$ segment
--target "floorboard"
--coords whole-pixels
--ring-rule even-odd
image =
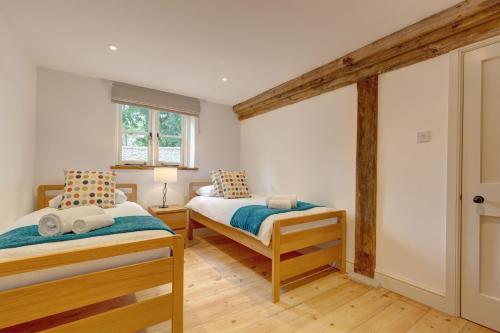
[[[317,332],[390,333],[407,332],[411,333],[432,332],[488,333],[493,331],[460,318],[452,317],[382,288],[374,289],[352,281],[330,268],[315,274],[287,284],[282,287],[281,301],[277,304],[271,303],[270,260],[222,236],[201,232],[186,250],[185,261],[185,332],[190,333],[231,332],[244,333]],[[165,292],[169,287],[153,289],[136,294],[137,300]],[[163,323],[143,331],[149,333],[166,333],[170,332],[168,323]]]

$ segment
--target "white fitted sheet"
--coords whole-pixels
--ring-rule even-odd
[[[0,290],[5,290],[77,275],[138,263],[169,256],[171,252],[167,249],[155,249],[135,253],[62,266],[9,276],[0,277]],[[64,251],[81,249],[91,247],[117,244],[163,237],[171,233],[161,230],[148,230],[95,237],[61,242],[39,244],[0,250],[0,262],[58,253]],[[129,216],[151,216],[148,212],[138,204],[131,202],[126,202],[114,208],[106,209],[106,213],[114,217]],[[56,209],[52,208],[44,208],[22,217],[17,221],[6,231],[23,226],[36,225],[40,217]]]
[[[211,197],[197,196],[190,200],[186,207],[215,221],[233,228],[230,224],[231,219],[237,209],[244,206],[251,205],[266,205],[266,196],[252,195],[252,198],[232,199],[226,199],[218,197]],[[261,241],[264,245],[268,246],[271,240],[274,221],[280,219],[304,216],[334,211],[334,209],[326,207],[316,207],[311,209],[302,211],[295,211],[272,215],[265,219],[261,226],[258,236],[238,228],[236,229],[249,235]],[[334,224],[338,222],[338,218],[331,218],[318,221],[291,226],[282,228],[282,233],[286,234],[313,228]]]

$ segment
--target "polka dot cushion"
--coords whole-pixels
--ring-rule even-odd
[[[216,171],[211,171],[210,174],[210,178],[215,190],[216,196],[219,197],[223,197],[224,195],[223,191],[221,178],[220,178],[222,170],[218,170]]]
[[[245,171],[221,171],[220,176],[222,183],[224,198],[227,199],[246,198],[250,197],[250,195],[247,183]]]
[[[64,209],[81,206],[90,205],[96,205],[102,208],[111,208],[115,207],[115,198],[116,172],[85,171],[66,170],[65,173],[65,183],[63,197],[59,208]]]

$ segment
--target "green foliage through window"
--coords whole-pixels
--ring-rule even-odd
[[[159,112],[159,131],[161,135],[182,136],[182,115],[177,113],[167,112]]]
[[[181,139],[175,138],[174,138],[162,137],[164,138],[160,138],[160,147],[180,147],[181,145]]]
[[[122,105],[122,126],[125,131],[129,131],[148,132],[149,130],[149,110],[145,108],[134,106],[126,105]]]
[[[123,136],[122,141],[124,146],[143,147],[147,147],[149,143],[149,140],[147,135],[137,134],[133,134],[123,133]]]

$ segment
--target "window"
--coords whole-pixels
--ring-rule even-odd
[[[119,105],[119,131],[120,137],[118,150],[119,160],[119,164],[156,165],[175,165],[189,167],[194,167],[194,151],[196,118],[178,113],[172,112],[155,110],[137,106],[127,105]]]

